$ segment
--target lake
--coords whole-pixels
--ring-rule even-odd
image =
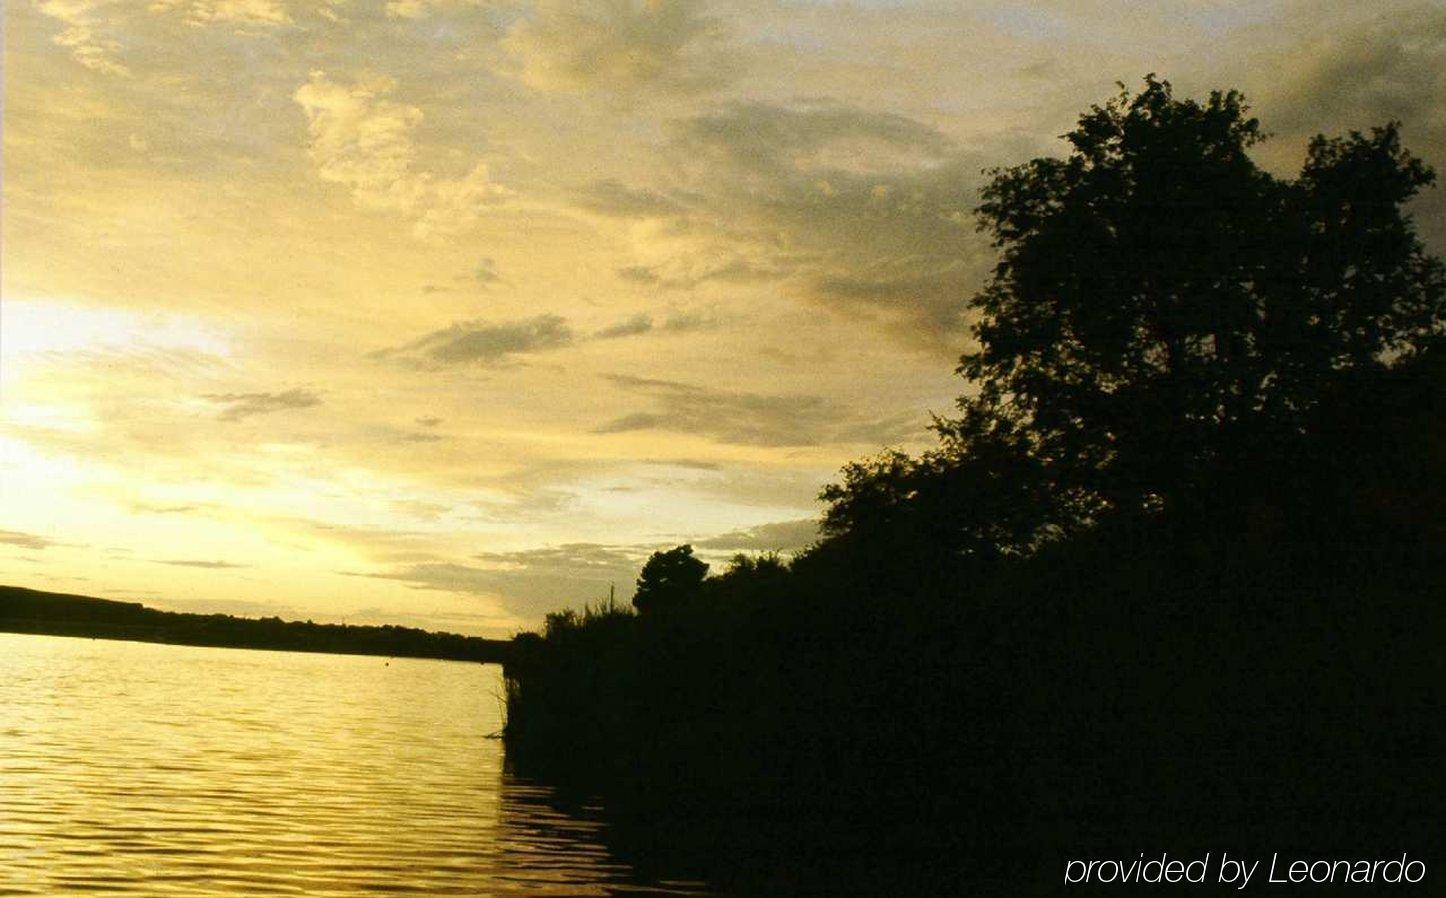
[[[501,741],[502,687],[500,668],[459,662],[219,649],[0,633],[0,895],[142,894],[147,896],[298,895],[707,895],[700,883],[642,880],[632,866],[608,852],[605,823],[595,808],[561,810],[549,789],[516,778],[504,769]]]

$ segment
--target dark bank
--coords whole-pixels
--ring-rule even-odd
[[[25,633],[203,646],[426,658],[501,663],[506,659],[509,642],[390,625],[368,626],[289,621],[275,617],[255,619],[219,614],[201,614],[159,611],[139,604],[0,585],[0,632]]]
[[[620,850],[646,862],[691,864],[724,885],[757,894],[1057,894],[1069,858],[1205,854],[1421,858],[1433,875],[1403,891],[1438,892],[1439,846],[1426,839],[1443,814],[1442,603],[1446,588],[1446,273],[1419,243],[1406,205],[1435,175],[1402,147],[1397,125],[1312,142],[1298,177],[1283,179],[1258,168],[1248,152],[1265,134],[1234,91],[1190,101],[1154,79],[1089,111],[1067,137],[1070,153],[994,172],[977,214],[1000,256],[991,281],[973,300],[975,345],[959,363],[966,384],[955,416],[936,418],[938,447],[917,457],[892,452],[851,465],[824,492],[823,540],[793,559],[740,557],[716,576],[685,546],[652,556],[630,608],[607,603],[550,615],[541,633],[518,636],[507,671],[507,758],[518,770],[608,802]]]

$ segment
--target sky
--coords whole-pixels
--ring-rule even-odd
[[[993,258],[971,215],[987,169],[1063,152],[1060,138],[1083,110],[1156,72],[1184,95],[1239,87],[1273,138],[1255,151],[1262,165],[1286,175],[1298,169],[1309,137],[1402,120],[1407,147],[1446,166],[1446,4],[1272,0],[969,0],[965,2],[762,0],[17,0],[4,4],[3,282],[0,286],[0,582],[143,602],[166,609],[411,625],[500,637],[537,624],[547,611],[630,591],[649,552],[688,541],[717,566],[735,552],[794,551],[816,538],[817,494],[843,464],[893,446],[913,451],[929,445],[928,421],[967,388],[952,371],[969,340],[967,305]],[[1446,205],[1438,188],[1411,208],[1430,247],[1446,248]]]

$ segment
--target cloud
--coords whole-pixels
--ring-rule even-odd
[[[985,152],[964,148],[934,127],[901,115],[822,100],[788,103],[734,102],[668,123],[668,182],[659,186],[626,186],[614,181],[597,181],[573,196],[576,206],[590,212],[641,221],[660,219],[660,229],[691,247],[666,263],[618,267],[619,279],[667,289],[691,289],[712,281],[729,284],[780,281],[791,295],[879,325],[907,343],[954,354],[966,336],[964,314],[969,296],[982,284],[992,258],[986,241],[975,232],[973,213],[984,167],[1007,161],[1024,147],[1006,144]]]
[[[474,557],[481,561],[514,569],[578,572],[586,573],[593,579],[622,565],[629,566],[646,557],[648,549],[636,546],[623,546],[588,543],[571,543],[519,551],[480,553]]]
[[[317,538],[346,545],[379,562],[396,564],[443,561],[443,556],[437,554],[433,534],[418,530],[385,529],[369,526],[359,526],[291,516],[278,516],[273,523],[308,538]]]
[[[661,326],[662,330],[674,333],[680,333],[711,329],[719,326],[716,318],[696,312],[681,312],[667,317]]]
[[[143,502],[132,502],[129,507],[132,512],[138,514],[184,514],[202,510],[205,506],[194,504],[159,504]]]
[[[315,392],[304,389],[291,389],[280,392],[266,392],[205,394],[203,398],[225,406],[217,418],[224,421],[239,421],[252,416],[293,409],[312,407],[321,404],[321,399]]]
[[[388,0],[385,5],[386,17],[400,19],[423,19],[437,12],[453,9],[459,9],[482,5],[476,0]]]
[[[472,363],[491,365],[500,363],[514,355],[564,348],[573,342],[573,333],[565,319],[555,315],[541,315],[533,318],[493,324],[480,320],[460,322],[428,334],[395,350],[386,350],[378,355],[414,356],[435,364],[449,365]]]
[[[153,12],[183,11],[187,23],[194,25],[227,24],[249,27],[272,27],[292,24],[292,18],[283,5],[275,0],[152,0],[148,8]]]
[[[251,567],[249,565],[216,560],[189,560],[185,559],[171,560],[155,559],[156,563],[205,569],[237,569]]]
[[[389,79],[373,78],[346,85],[331,81],[323,71],[312,71],[310,80],[295,91],[293,98],[307,115],[310,138],[309,154],[323,180],[347,186],[356,202],[363,207],[396,212],[413,220],[413,233],[419,237],[453,234],[474,223],[484,208],[511,196],[511,192],[491,180],[487,166],[480,162],[460,178],[445,178],[417,168],[417,150],[411,137],[424,116],[419,108],[385,98],[396,86]]]
[[[652,317],[645,313],[639,313],[631,317],[598,331],[594,336],[598,339],[613,339],[643,334],[653,330],[654,326]]]
[[[483,257],[471,270],[454,276],[449,284],[428,284],[423,286],[423,292],[429,294],[454,292],[461,285],[470,285],[486,289],[506,280],[499,272],[495,261],[489,257]]]
[[[894,325],[895,332],[921,341],[963,334],[965,302],[978,286],[978,269],[961,261],[940,260],[924,272],[911,271],[909,264],[882,260],[872,267],[859,270],[836,269],[815,274],[811,282],[812,295],[841,309],[856,310],[866,314],[875,313],[901,315],[905,320]]]
[[[479,284],[486,286],[502,280],[501,276],[498,272],[494,260],[490,258],[482,258],[472,273],[472,280]]]
[[[720,281],[728,283],[748,283],[775,280],[785,275],[787,270],[774,266],[761,264],[756,260],[751,260],[740,257],[735,257],[726,261],[708,266],[692,276],[690,286],[709,281]]]
[[[646,313],[639,313],[600,330],[593,335],[593,339],[615,339],[641,335],[652,332],[681,333],[710,329],[717,326],[717,319],[698,312],[678,312],[665,317],[661,324],[656,324],[652,316]]]
[[[650,266],[626,266],[615,269],[618,278],[632,283],[657,286],[666,289],[689,290],[711,281],[734,284],[763,282],[781,279],[789,273],[787,267],[748,259],[735,255],[722,261],[712,258],[678,257],[664,265]]]
[[[390,571],[356,575],[402,582],[415,588],[503,598],[513,612],[530,619],[557,608],[600,600],[614,587],[620,602],[630,597],[637,574],[652,547],[618,546],[588,543],[574,543],[528,550],[478,554],[470,560],[478,563],[433,562],[405,565]]]
[[[1347,30],[1337,30],[1278,55],[1271,65],[1272,81],[1263,87],[1262,120],[1270,130],[1299,140],[1316,133],[1338,134],[1350,130],[1363,130],[1395,119],[1403,122],[1403,143],[1439,170],[1446,165],[1446,10],[1438,6],[1422,6],[1380,16]],[[1438,253],[1446,249],[1446,190],[1427,190],[1413,205],[1412,210],[1426,240]]]
[[[511,59],[505,69],[533,88],[546,91],[634,93],[643,89],[662,92],[691,93],[716,87],[727,80],[732,64],[726,49],[721,24],[704,14],[700,0],[542,0],[533,14],[517,21],[502,42]]]
[[[882,329],[905,344],[953,356],[966,340],[966,304],[986,279],[995,255],[973,224],[984,169],[1050,152],[1038,137],[1022,133],[983,138],[966,147],[929,124],[898,114],[827,100],[732,102],[671,122],[670,165],[652,185],[595,184],[575,199],[585,210],[643,221],[659,219],[662,232],[693,241],[702,257],[723,255],[733,261],[727,269],[667,262],[618,268],[622,280],[660,288],[690,289],[708,280],[777,279],[789,294]],[[1266,127],[1304,134],[1366,127],[1394,117],[1404,121],[1406,144],[1437,165],[1446,160],[1446,9],[1424,6],[1327,33],[1296,48],[1272,47],[1271,79]],[[1446,191],[1429,191],[1415,203],[1414,213],[1430,245],[1446,244]]]
[[[636,284],[654,284],[659,282],[660,277],[652,268],[635,265],[617,268],[616,273],[619,278]]]
[[[773,175],[774,179],[792,180],[800,176],[812,179],[839,174],[894,176],[940,166],[958,152],[950,140],[935,129],[901,115],[865,110],[835,102],[819,101],[786,106],[757,102],[737,102],[675,124],[675,131],[686,148],[702,153],[706,162],[719,162],[736,172]]]
[[[69,50],[73,59],[81,65],[94,71],[115,75],[126,76],[131,74],[129,69],[115,58],[121,44],[103,35],[96,11],[102,4],[93,0],[41,0],[35,7],[43,14],[57,20],[64,26],[63,30],[52,38],[54,43]]]
[[[676,152],[697,168],[696,179],[714,184],[707,195],[713,227],[753,240],[760,251],[783,241],[791,253],[776,257],[769,275],[790,271],[801,288],[798,294],[849,314],[880,321],[910,342],[939,346],[956,344],[964,335],[963,311],[988,262],[987,246],[974,232],[972,211],[986,158],[963,150],[936,129],[902,116],[822,101],[786,106],[741,102],[675,125]],[[729,272],[736,277],[750,273],[746,267]]]
[[[849,421],[844,407],[815,395],[770,395],[719,390],[672,381],[640,378],[624,375],[610,375],[609,380],[628,391],[646,395],[654,401],[655,410],[619,416],[595,429],[596,433],[605,434],[647,430],[661,430],[705,436],[728,444],[776,447],[818,445],[836,442],[886,442],[906,431],[904,418],[892,418],[885,421]]]
[[[766,551],[793,552],[809,546],[820,538],[817,519],[806,518],[760,525],[696,541],[694,545],[698,548],[730,552]]]
[[[576,191],[573,198],[575,205],[592,212],[607,216],[629,218],[663,217],[680,213],[686,208],[683,204],[661,193],[648,189],[627,186],[614,179],[604,179],[592,183]]]
[[[418,19],[424,18],[436,8],[438,4],[432,0],[388,0],[385,5],[385,12],[388,18]]]
[[[18,531],[0,530],[0,544],[35,550],[42,550],[63,544],[47,538],[32,534]]]
[[[1325,126],[1362,128],[1394,118],[1435,132],[1446,127],[1446,16],[1446,9],[1426,6],[1381,17],[1348,31],[1333,33],[1301,46],[1285,62],[1293,75],[1278,91],[1276,100],[1280,107],[1267,125],[1309,133]]]
[[[726,443],[773,446],[817,444],[842,410],[817,396],[767,395],[724,391],[671,381],[612,375],[609,380],[629,391],[647,395],[655,401],[657,411],[628,414],[608,422],[596,429],[598,433],[618,433],[641,430],[664,430],[709,436]]]

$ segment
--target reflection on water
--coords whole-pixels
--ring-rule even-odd
[[[547,789],[512,779],[503,769],[501,744],[488,736],[501,728],[500,673],[496,667],[438,661],[246,651],[0,634],[0,895],[139,894],[150,896],[299,894],[313,896],[366,894],[567,895],[706,894],[701,885],[679,882],[639,882],[631,867],[609,855],[597,813],[557,811]]]

